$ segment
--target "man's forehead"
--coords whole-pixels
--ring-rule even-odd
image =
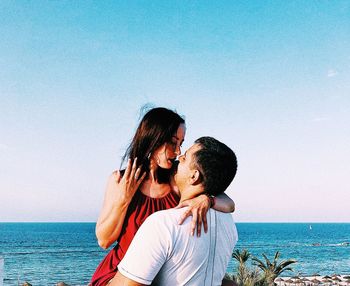
[[[186,155],[189,156],[193,156],[191,155],[201,149],[201,146],[197,143],[193,144],[188,150],[187,148]]]

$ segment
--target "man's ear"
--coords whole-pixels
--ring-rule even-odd
[[[200,173],[199,171],[195,169],[194,171],[193,169],[190,179],[190,184],[193,185],[199,184],[201,180],[200,179]]]

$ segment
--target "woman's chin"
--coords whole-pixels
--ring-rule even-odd
[[[173,165],[173,161],[172,163],[169,159],[168,162],[160,165],[158,166],[161,167],[163,169],[171,169]]]

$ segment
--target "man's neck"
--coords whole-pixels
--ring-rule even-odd
[[[186,201],[187,200],[192,199],[195,197],[199,196],[199,195],[204,193],[204,190],[202,186],[200,185],[192,186],[192,185],[187,187],[182,190],[180,190],[180,196],[181,194],[180,202]]]

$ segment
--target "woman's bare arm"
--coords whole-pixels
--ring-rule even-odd
[[[215,203],[212,208],[218,211],[226,213],[231,213],[235,211],[235,204],[233,200],[228,196],[224,193],[222,193],[215,197]]]
[[[117,240],[120,234],[128,207],[135,193],[145,176],[144,173],[141,178],[139,178],[140,172],[140,168],[136,169],[136,158],[132,166],[130,160],[128,161],[128,165],[122,178],[119,171],[112,173],[108,180],[103,205],[97,222],[95,231],[98,243],[102,248],[106,249]]]
[[[109,178],[107,183],[103,205],[97,222],[95,230],[98,243],[103,249],[106,249],[112,244],[116,241],[120,233],[125,217],[128,206],[128,202],[123,200],[118,194],[118,190],[116,187],[116,175],[114,172]]]

